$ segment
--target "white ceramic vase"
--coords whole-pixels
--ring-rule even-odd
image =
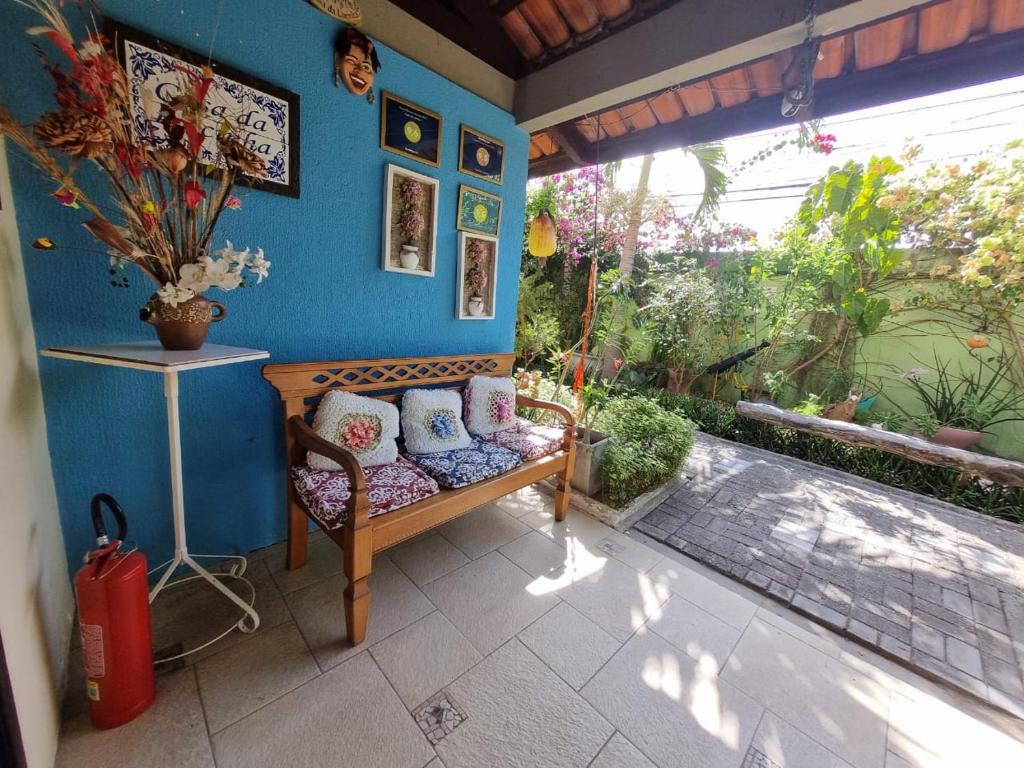
[[[400,262],[402,268],[411,270],[419,268],[419,251],[418,246],[412,245],[401,245]]]
[[[470,315],[474,317],[483,316],[485,308],[483,298],[479,296],[471,296],[468,301],[468,310]]]

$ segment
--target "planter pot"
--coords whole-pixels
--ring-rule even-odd
[[[594,496],[603,486],[599,471],[601,460],[609,442],[609,437],[601,433],[591,430],[589,443],[583,442],[583,428],[577,428],[577,439],[575,443],[575,460],[573,476],[571,483],[572,487],[588,496]]]
[[[467,307],[470,315],[476,317],[483,316],[485,308],[483,298],[478,296],[473,296],[469,298]]]
[[[931,442],[956,448],[965,449],[969,449],[978,444],[984,438],[985,433],[979,431],[967,430],[945,426],[939,428],[935,435],[931,438]]]
[[[856,415],[862,415],[867,414],[872,408],[877,401],[878,395],[875,394],[868,397],[861,399],[856,407]]]
[[[419,268],[419,250],[418,246],[410,245],[404,245],[401,247],[400,262],[402,268],[411,270]]]
[[[218,322],[226,316],[227,312],[226,308],[218,302],[209,300],[202,295],[173,306],[164,302],[154,293],[146,305],[140,312],[140,317],[143,321],[154,325],[158,338],[165,349],[175,351],[200,349],[205,341],[211,322]]]

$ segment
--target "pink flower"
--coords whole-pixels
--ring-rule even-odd
[[[74,193],[64,187],[60,188],[51,194],[61,205],[76,209],[80,207],[76,200]]]
[[[345,426],[342,435],[342,440],[347,447],[357,450],[364,450],[372,445],[376,437],[376,426],[371,419],[363,417],[351,419]]]
[[[225,200],[225,208],[233,210],[240,210],[242,207],[242,201],[237,196],[231,195]]]

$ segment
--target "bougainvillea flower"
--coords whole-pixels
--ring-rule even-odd
[[[206,198],[206,192],[200,184],[193,180],[185,182],[183,191],[185,202],[189,209],[193,210]]]
[[[60,188],[51,194],[61,205],[76,209],[80,208],[80,207],[73,192],[64,187]]]
[[[55,242],[46,237],[37,237],[32,243],[32,248],[40,250],[52,250],[56,248]]]
[[[241,199],[233,195],[229,195],[225,201],[224,207],[233,210],[240,210],[242,207],[242,203]]]

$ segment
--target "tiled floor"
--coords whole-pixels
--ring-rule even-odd
[[[106,732],[92,731],[75,688],[58,756],[58,766],[345,768],[529,768],[883,768],[1024,765],[1024,723],[916,676],[640,534],[624,536],[572,510],[566,523],[554,524],[548,497],[529,488],[375,558],[369,640],[354,650],[343,641],[341,557],[333,544],[319,536],[312,543],[306,568],[286,573],[280,546],[256,554],[250,566],[264,623],[254,635],[233,634],[186,666],[158,676],[158,699],[151,710],[125,727]],[[189,585],[174,600],[156,604],[157,642],[194,641],[233,620],[227,602],[195,597]]]
[[[870,481],[701,434],[684,469],[688,479],[668,498],[636,524],[637,530],[809,614],[868,644],[1024,717],[1024,528],[914,494],[902,493]]]

